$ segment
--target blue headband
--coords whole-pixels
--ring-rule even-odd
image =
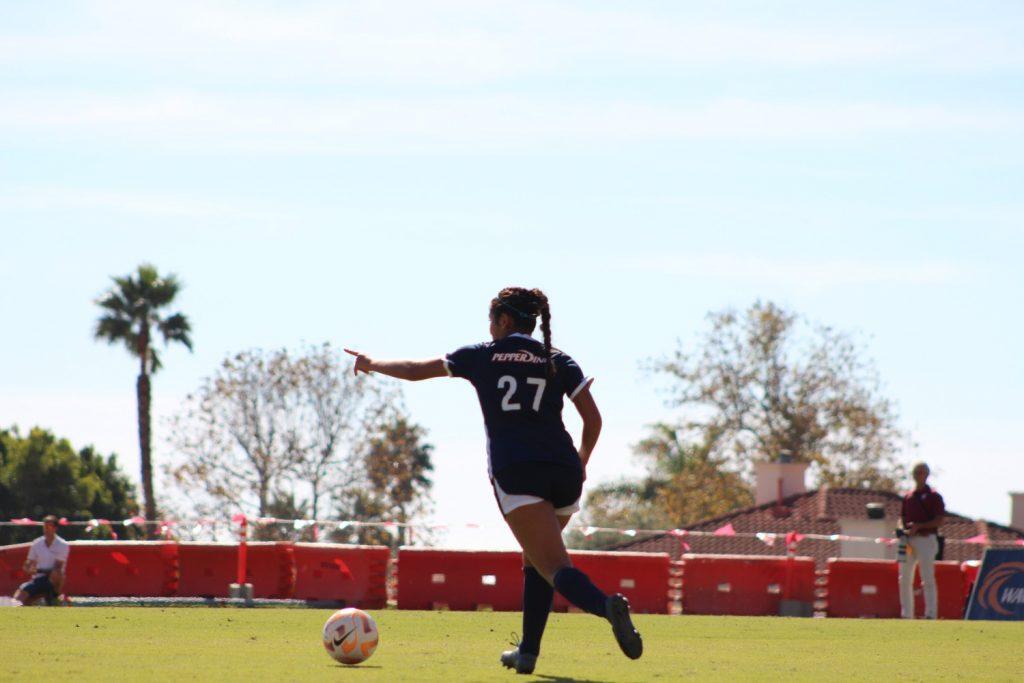
[[[504,307],[515,313],[520,319],[527,320],[535,318],[538,314],[536,313],[527,313],[515,307],[502,298],[498,300],[499,305]]]

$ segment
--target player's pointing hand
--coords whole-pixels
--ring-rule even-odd
[[[356,357],[355,363],[353,369],[355,375],[358,375],[360,371],[368,374],[372,371],[372,360],[367,356],[359,352],[345,348],[345,352]]]

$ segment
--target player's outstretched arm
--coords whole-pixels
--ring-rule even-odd
[[[399,379],[414,381],[446,376],[447,372],[443,358],[427,360],[375,360],[357,351],[347,349],[343,350],[349,354],[355,356],[354,374],[377,372]]]

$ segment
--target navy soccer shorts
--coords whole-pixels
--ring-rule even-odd
[[[24,592],[31,598],[35,598],[40,596],[49,597],[56,597],[56,591],[49,578],[49,572],[44,573],[39,573],[30,580],[20,585],[19,589]]]
[[[542,462],[524,462],[510,465],[493,474],[491,479],[496,499],[503,514],[507,514],[519,507],[547,500],[553,505],[557,516],[567,516],[579,511],[579,505],[583,482],[583,473],[580,468],[552,463]]]

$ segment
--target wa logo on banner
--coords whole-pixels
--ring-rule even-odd
[[[966,616],[967,619],[1011,620],[1024,621],[1024,550],[1008,549],[994,549],[989,548],[985,552],[980,570],[972,592]]]

